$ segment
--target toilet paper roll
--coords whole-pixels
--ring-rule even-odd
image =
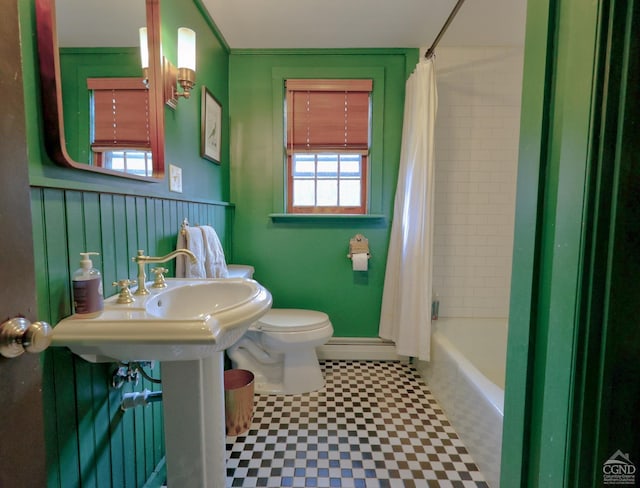
[[[368,267],[368,258],[367,253],[354,253],[352,255],[353,271],[367,271]]]

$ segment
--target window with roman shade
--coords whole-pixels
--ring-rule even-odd
[[[149,118],[149,100],[148,91],[141,78],[89,78],[86,85],[91,92],[91,107],[92,135],[91,148],[94,154],[94,163],[99,166],[144,176],[152,176],[152,166]]]
[[[287,198],[287,211],[291,213],[343,213],[366,214],[367,190],[367,160],[369,152],[370,126],[370,96],[372,89],[372,79],[287,79],[286,84],[286,109],[287,129],[286,144],[288,173]]]

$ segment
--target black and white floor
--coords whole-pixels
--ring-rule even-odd
[[[322,366],[326,381],[325,387],[319,391],[298,395],[256,395],[253,423],[250,430],[236,437],[227,437],[227,487],[295,487],[377,488],[446,487],[487,487],[482,474],[422,379],[410,364],[397,362],[353,361],[323,361]]]

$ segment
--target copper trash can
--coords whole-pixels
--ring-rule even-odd
[[[245,432],[250,428],[253,415],[254,405],[254,376],[251,371],[239,369],[224,370],[225,417],[226,434],[230,436],[236,436]]]

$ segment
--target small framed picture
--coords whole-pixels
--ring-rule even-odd
[[[202,86],[201,109],[201,156],[220,165],[221,143],[222,111],[222,107],[219,102],[205,86]]]

